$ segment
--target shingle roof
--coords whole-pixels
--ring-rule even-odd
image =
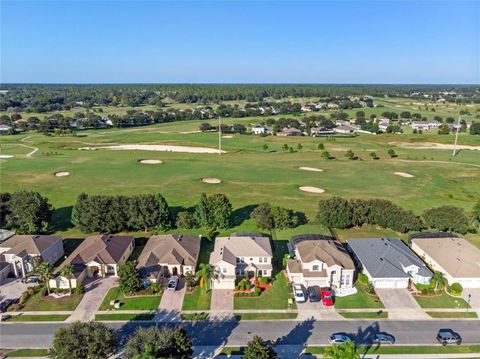
[[[419,268],[418,275],[426,277],[430,277],[432,274],[423,261],[414,254],[401,240],[394,238],[363,238],[361,239],[352,239],[348,241],[348,244],[362,264],[373,278],[404,278],[411,277],[402,269],[413,264]]]
[[[272,251],[269,237],[253,236],[231,236],[229,237],[217,237],[215,241],[215,247],[210,257],[210,263],[214,264],[220,261],[225,261],[234,265],[236,264],[236,258],[241,257],[272,257]]]
[[[27,254],[34,255],[40,255],[51,246],[58,241],[62,241],[62,238],[54,236],[48,235],[14,235],[0,244],[0,248],[10,248],[4,253],[10,254],[14,254],[18,256],[22,256]]]

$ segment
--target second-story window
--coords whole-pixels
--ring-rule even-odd
[[[318,271],[319,269],[319,265],[313,265],[312,268],[313,271]]]

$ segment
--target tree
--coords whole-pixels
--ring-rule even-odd
[[[142,281],[140,277],[140,274],[134,263],[129,261],[120,266],[118,272],[119,280],[119,286],[122,291],[126,293],[132,293],[138,291],[142,288]]]
[[[74,276],[74,269],[73,264],[69,263],[65,265],[61,272],[61,275],[64,277],[68,279],[69,285],[69,292],[71,295],[72,291],[72,287],[71,280]]]
[[[212,216],[207,195],[203,193],[202,193],[198,204],[195,209],[195,214],[197,222],[202,228],[207,229],[211,228],[213,223]]]
[[[204,288],[203,287],[205,284],[208,291],[210,286],[210,281],[213,277],[214,273],[214,268],[209,264],[204,263],[200,263],[199,268],[196,273],[196,277],[201,279],[200,280],[200,288]]]
[[[351,160],[355,157],[355,155],[353,151],[349,149],[345,154],[344,157],[345,157]]]
[[[140,327],[132,334],[126,343],[122,357],[126,359],[165,358],[188,359],[193,354],[192,343],[185,330],[182,327],[172,328],[165,326],[153,326],[145,328]]]
[[[264,144],[262,148],[263,148],[264,151],[268,150],[268,148],[269,148],[267,144]]]
[[[438,128],[438,134],[443,135],[448,135],[450,132],[450,128],[448,124],[444,123],[442,123]]]
[[[211,222],[214,228],[220,228],[225,229],[230,227],[230,219],[232,211],[232,207],[231,203],[228,198],[225,194],[214,194],[210,196],[209,195],[208,200],[209,211],[211,214]]]
[[[297,150],[299,151],[303,149],[303,147],[301,143],[300,143],[298,144],[297,145]]]
[[[349,341],[340,345],[333,345],[326,348],[322,357],[332,359],[359,359],[360,357],[359,353],[358,353],[356,345],[353,341]]]
[[[250,217],[255,220],[257,227],[261,229],[271,231],[274,227],[274,221],[272,213],[270,204],[266,203],[262,203],[256,207],[251,213]]]
[[[33,234],[47,231],[50,218],[53,212],[53,208],[49,203],[47,198],[41,196],[38,192],[21,191],[12,193],[6,205],[8,206],[7,212],[5,216],[6,228],[13,228],[17,234]]]
[[[319,143],[317,147],[319,150],[324,150],[325,148],[324,144],[323,143]]]
[[[396,153],[394,149],[389,149],[387,152],[390,157],[392,158],[397,157]]]
[[[258,336],[254,336],[252,340],[248,342],[244,352],[243,359],[277,359],[278,357],[274,350],[270,346],[265,344],[262,338]]]
[[[176,227],[178,228],[187,229],[191,229],[196,227],[197,225],[196,219],[193,213],[192,213],[188,211],[182,211],[184,212],[180,212],[177,214]]]
[[[172,218],[169,206],[167,202],[164,197],[160,194],[156,194],[155,197],[157,203],[158,209],[158,222],[157,227],[158,227],[162,230],[167,230],[171,228],[172,226]]]
[[[368,155],[374,160],[378,159],[378,157],[376,153],[374,152],[372,152]]]
[[[473,122],[470,127],[469,131],[471,135],[480,135],[480,122]]]
[[[463,234],[467,233],[468,228],[469,220],[461,208],[449,205],[445,205],[440,207],[428,209],[423,213],[423,217],[428,227],[442,231],[451,231]]]
[[[44,261],[39,264],[36,269],[36,273],[40,278],[41,281],[45,283],[47,289],[47,293],[50,294],[50,291],[49,280],[53,278],[53,269],[51,265],[47,262]]]
[[[57,330],[54,336],[52,348],[48,352],[48,357],[54,359],[107,359],[114,353],[118,346],[118,341],[116,336],[114,330],[99,322],[76,322],[67,327],[62,327]]]
[[[321,155],[321,157],[326,159],[330,159],[331,157],[330,153],[327,151],[323,151]]]
[[[208,132],[212,130],[213,129],[215,129],[215,127],[211,128],[213,127],[208,123],[202,123],[201,125],[200,123],[199,130],[202,132]]]
[[[436,292],[443,289],[445,284],[445,279],[442,272],[438,271],[435,271],[432,276],[431,282],[433,283],[431,284],[435,284],[435,292]]]
[[[343,229],[348,228],[352,226],[352,216],[353,214],[352,209],[347,200],[343,198],[334,196],[330,198],[319,202],[319,211],[317,215],[317,218],[320,223],[328,227],[335,228]]]

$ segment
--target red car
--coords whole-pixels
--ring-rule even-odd
[[[328,306],[333,306],[333,298],[331,292],[328,288],[323,288],[321,289],[320,290],[320,294],[323,305]]]

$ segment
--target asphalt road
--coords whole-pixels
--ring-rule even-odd
[[[394,336],[397,344],[418,344],[425,345],[438,344],[435,339],[437,331],[441,328],[449,328],[455,330],[462,336],[464,344],[480,344],[480,320],[439,320],[417,321],[316,321],[226,321],[220,320],[216,321],[206,320],[193,324],[183,324],[196,346],[216,346],[227,345],[234,346],[243,345],[255,335],[259,335],[266,340],[277,339],[278,345],[319,345],[328,343],[328,336],[335,332],[342,332],[349,333],[358,344],[369,344],[374,333],[387,332]],[[48,348],[51,344],[54,332],[60,327],[69,325],[65,323],[5,323],[0,325],[0,348]],[[151,325],[134,322],[127,323],[116,323],[107,325],[117,330],[122,338],[128,337],[137,327]]]

